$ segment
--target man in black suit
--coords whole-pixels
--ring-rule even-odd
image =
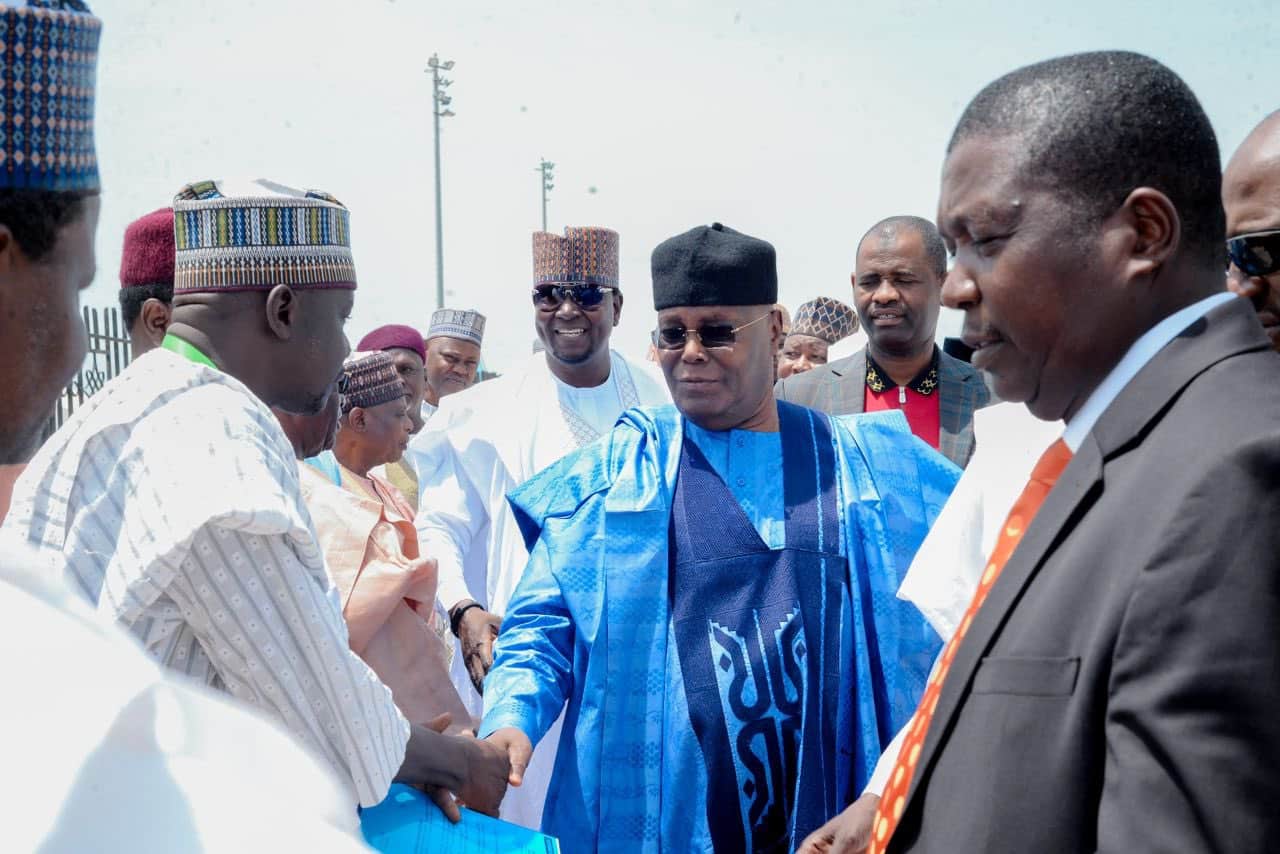
[[[837,415],[901,408],[914,433],[963,468],[974,452],[973,413],[991,402],[991,395],[977,370],[940,350],[935,343],[941,288],[947,265],[946,249],[933,223],[919,217],[894,216],[877,223],[859,241],[852,280],[855,307],[869,346],[851,356],[778,381],[774,391],[777,398]]]
[[[1225,253],[1219,151],[1209,120],[1184,82],[1160,63],[1133,53],[1105,52],[1065,57],[1020,69],[989,85],[967,108],[948,147],[937,219],[956,260],[942,290],[944,303],[966,311],[964,338],[1003,399],[1023,402],[1040,419],[1064,419],[1068,427],[1043,459],[1070,460],[1051,486],[1010,514],[971,610],[940,661],[940,677],[925,695],[895,768],[872,826],[872,852],[1280,851],[1280,456],[1280,364],[1247,301],[1224,292]]]

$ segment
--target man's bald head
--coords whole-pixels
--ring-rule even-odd
[[[1223,177],[1223,202],[1226,214],[1227,238],[1248,235],[1261,235],[1257,239],[1266,240],[1265,233],[1280,230],[1280,111],[1276,111],[1265,118],[1246,138],[1229,162]],[[1250,277],[1233,264],[1228,275],[1228,286],[1233,292],[1249,298],[1257,309],[1259,317],[1276,350],[1280,350],[1280,272]]]
[[[947,249],[935,225],[929,220],[917,216],[899,215],[883,219],[871,227],[860,240],[856,251],[860,253],[864,243],[871,237],[882,243],[894,243],[901,235],[912,233],[918,235],[928,264],[940,279],[945,276],[947,267]]]
[[[1271,229],[1280,228],[1280,109],[1269,115],[1249,134],[1230,160],[1224,173],[1223,188],[1223,200],[1226,211],[1228,237]]]
[[[1134,189],[1148,186],[1165,194],[1176,207],[1181,223],[1181,249],[1208,269],[1223,269],[1225,258],[1219,148],[1214,131],[1198,99],[1176,73],[1154,59],[1132,52],[1106,51],[1065,56],[1021,68],[988,85],[967,107],[948,146],[948,154],[961,142],[973,136],[1014,137],[1022,159],[1018,171],[1060,198],[1079,222],[1099,224],[1119,208]]]

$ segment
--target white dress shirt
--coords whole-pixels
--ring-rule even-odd
[[[410,727],[395,705],[390,691],[348,646],[348,633],[301,495],[292,448],[271,411],[236,379],[160,348],[144,355],[95,395],[44,445],[18,482],[6,527],[36,548],[60,556],[69,584],[83,593],[103,617],[126,627],[156,660],[266,712],[336,770],[363,806],[381,802],[403,760]]]

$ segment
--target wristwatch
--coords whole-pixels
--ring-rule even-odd
[[[469,610],[473,608],[483,608],[478,602],[473,601],[458,607],[453,610],[450,615],[450,624],[452,633],[457,637],[459,636],[459,628],[463,615]]]

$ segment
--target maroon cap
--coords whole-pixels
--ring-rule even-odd
[[[148,214],[133,222],[125,230],[120,275],[121,287],[161,284],[173,285],[175,273],[175,254],[174,213],[172,208],[162,208]]]
[[[423,335],[410,326],[393,324],[380,327],[367,334],[356,346],[357,351],[383,351],[395,348],[407,349],[416,353],[425,361],[426,353]]]

